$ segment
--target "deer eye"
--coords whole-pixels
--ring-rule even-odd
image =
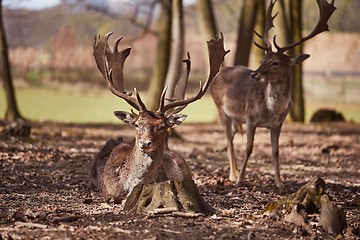
[[[275,61],[271,63],[271,66],[277,67],[281,64],[277,61]]]
[[[159,130],[164,130],[166,128],[165,124],[161,124],[156,128]]]

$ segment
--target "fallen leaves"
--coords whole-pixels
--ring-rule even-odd
[[[33,125],[31,138],[18,138],[4,137],[0,139],[0,239],[27,239],[27,235],[39,239],[89,238],[104,239],[245,239],[271,239],[310,238],[304,228],[281,220],[276,214],[272,216],[263,216],[263,209],[268,202],[284,195],[277,192],[274,186],[271,156],[268,131],[261,129],[255,135],[254,152],[249,161],[246,176],[246,180],[242,186],[236,186],[227,179],[229,171],[225,148],[226,142],[220,125],[183,125],[176,130],[184,137],[184,141],[170,139],[170,148],[179,152],[187,158],[201,195],[217,212],[211,216],[195,215],[180,212],[156,213],[151,216],[125,214],[122,206],[103,203],[99,193],[90,191],[88,187],[88,170],[93,157],[103,143],[111,137],[123,136],[129,138],[134,130],[125,126],[105,125],[80,125],[44,123]],[[332,196],[337,204],[344,208],[348,225],[344,234],[348,239],[360,237],[359,199],[360,185],[359,178],[360,160],[360,127],[351,125],[300,125],[286,124],[280,138],[281,175],[287,188],[286,195],[295,192],[315,175],[324,178],[327,184],[326,192]],[[317,229],[314,236],[326,239],[332,238],[317,225],[318,216],[309,216],[311,229]],[[243,138],[238,136],[235,140],[236,155],[240,164],[245,148]]]

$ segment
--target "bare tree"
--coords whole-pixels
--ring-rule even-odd
[[[197,19],[201,36],[204,40],[207,39],[215,37],[218,31],[214,15],[213,8],[211,0],[196,0],[196,7]],[[207,56],[206,51],[204,51],[204,59],[206,60]]]
[[[293,121],[304,122],[305,118],[305,113],[304,100],[303,89],[302,68],[302,64],[292,66],[291,77],[291,93],[294,105],[290,113],[290,115]],[[290,38],[291,38],[289,42],[293,42],[297,39],[300,39],[302,36],[302,0],[293,0],[289,2],[290,14],[290,23],[292,27],[290,29]],[[301,54],[303,51],[302,45],[298,45],[290,50],[290,54],[295,55]]]
[[[260,0],[244,0],[242,5],[241,14],[239,22],[238,34],[237,47],[235,54],[234,65],[241,65],[248,66],[251,47],[252,45],[253,32],[255,24],[256,16],[257,11]]]
[[[150,83],[148,91],[148,95],[152,97],[149,100],[149,109],[155,109],[160,99],[161,93],[165,82],[166,76],[168,69],[168,65],[170,57],[170,46],[171,24],[171,20],[172,16],[171,12],[172,0],[161,0],[161,11],[159,20],[158,39],[158,43],[156,51],[156,61],[154,66]]]
[[[279,20],[279,24],[283,36],[281,36],[279,42],[286,44],[296,41],[297,39],[301,39],[303,26],[302,22],[302,18],[303,0],[293,0],[291,1],[279,0],[281,12],[280,15],[282,16]],[[293,107],[290,113],[290,116],[293,121],[304,122],[305,120],[305,113],[304,98],[303,89],[302,68],[302,64],[292,65],[291,78],[291,92],[293,103]],[[289,55],[298,55],[302,53],[303,49],[302,44],[288,50]]]
[[[212,4],[210,0],[198,0],[196,1],[197,7],[197,15],[200,28],[201,35],[206,39],[209,39],[215,37],[218,31],[217,28],[213,10]]]
[[[0,75],[3,80],[5,93],[6,96],[7,106],[5,117],[6,121],[11,121],[24,120],[20,113],[17,106],[16,98],[14,88],[12,81],[12,77],[10,65],[8,57],[8,50],[5,30],[3,22],[2,9],[2,0],[0,0],[0,53],[1,57],[0,58]]]
[[[254,28],[256,32],[264,32],[265,21],[266,7],[265,0],[259,0],[257,9],[255,25]],[[253,53],[253,57],[254,57],[253,63],[257,65],[259,64],[261,60],[264,55],[264,51],[262,49],[258,48],[252,48],[251,51]]]
[[[172,0],[172,16],[171,33],[172,39],[170,55],[170,60],[168,70],[166,77],[166,85],[168,86],[167,97],[168,99],[173,98],[176,84],[180,77],[181,71],[181,67],[184,49],[184,30],[183,17],[182,0]]]

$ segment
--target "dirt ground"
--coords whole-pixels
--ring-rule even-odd
[[[315,177],[322,177],[326,183],[326,192],[346,213],[347,227],[339,238],[350,239],[360,239],[360,207],[359,203],[360,187],[360,125],[347,123],[308,125],[292,124],[285,124],[280,140],[281,174],[286,186],[286,193],[279,193],[274,187],[269,134],[266,129],[258,129],[255,138],[254,152],[249,161],[246,176],[247,182],[241,186],[236,186],[227,180],[228,166],[225,147],[226,143],[222,129],[218,124],[184,124],[175,129],[185,140],[170,139],[170,147],[184,155],[191,167],[194,179],[204,199],[218,211],[212,216],[184,217],[168,215],[161,216],[125,214],[120,205],[110,205],[104,203],[99,193],[89,191],[88,170],[93,157],[108,138],[123,137],[129,140],[133,137],[133,129],[123,125],[81,125],[46,123],[33,123],[31,138],[0,137],[0,239],[333,239],[337,238],[327,233],[314,221],[309,222],[314,234],[308,234],[299,227],[280,219],[272,218],[263,214],[264,206],[269,202],[294,192]],[[239,162],[244,151],[244,138],[239,134],[235,141]]]

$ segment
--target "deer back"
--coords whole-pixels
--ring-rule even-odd
[[[327,22],[335,9],[333,0],[329,4],[326,0],[317,0],[320,14],[318,22],[313,30],[306,36],[293,43],[280,47],[276,42],[276,34],[273,39],[273,44],[278,51],[274,52],[269,37],[269,31],[273,26],[273,21],[277,14],[272,15],[272,10],[277,0],[271,0],[266,15],[266,21],[263,35],[258,34],[255,30],[255,34],[263,41],[264,45],[261,45],[254,41],[254,45],[266,51],[257,70],[252,71],[244,67],[238,66],[222,69],[211,85],[211,92],[221,116],[226,115],[236,120],[241,123],[250,122],[255,126],[270,127],[275,127],[283,122],[292,105],[290,93],[290,66],[301,63],[311,55],[303,54],[296,56],[289,56],[285,54],[286,51],[299,45],[321,33],[328,30]]]
[[[265,56],[259,68],[254,71],[242,66],[238,66],[226,67],[222,69],[214,80],[211,86],[211,93],[218,109],[235,120],[239,123],[244,123],[250,121],[257,126],[270,127],[278,124],[284,120],[284,115],[286,116],[289,111],[291,106],[290,87],[290,60],[284,56]]]

